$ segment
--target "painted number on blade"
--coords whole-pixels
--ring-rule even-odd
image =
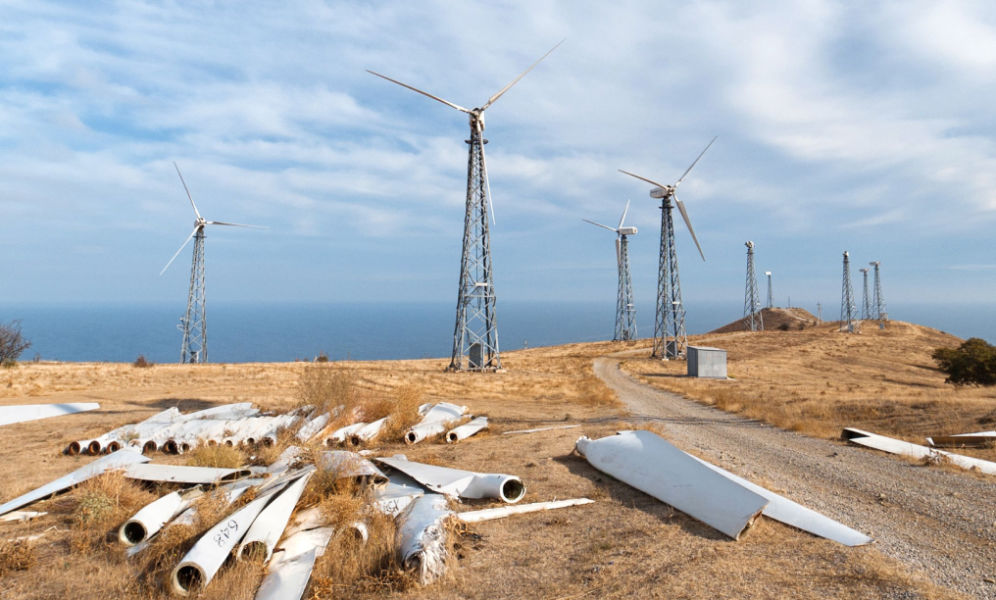
[[[226,543],[238,529],[238,523],[234,520],[229,520],[225,525],[213,538],[218,547],[224,547]]]

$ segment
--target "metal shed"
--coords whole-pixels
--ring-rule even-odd
[[[687,375],[693,377],[714,378],[727,379],[726,351],[719,348],[707,347],[687,346]]]

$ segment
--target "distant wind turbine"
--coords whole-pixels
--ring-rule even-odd
[[[616,247],[618,281],[615,326],[613,341],[623,341],[637,338],[636,313],[633,296],[628,257],[628,235],[637,235],[637,228],[632,226],[624,227],[623,224],[627,215],[630,203],[628,200],[618,224],[615,228],[587,219],[582,220],[593,225],[609,230],[617,234],[615,243]]]

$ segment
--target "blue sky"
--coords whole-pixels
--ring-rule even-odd
[[[488,166],[496,216],[493,243],[498,300],[603,300],[615,304],[614,236],[582,222],[581,217],[612,223],[631,199],[630,222],[640,228],[630,247],[636,296],[651,304],[656,285],[659,212],[647,185],[618,173],[619,168],[673,182],[714,134],[720,138],[680,189],[707,257],[703,264],[682,224],[677,233],[685,300],[743,300],[746,239],[755,241],[758,272],[774,271],[776,302],[839,311],[842,250],[852,253],[855,289],[860,290],[859,266],[880,259],[886,301],[991,302],[996,293],[996,111],[996,8],[987,2],[782,3],[625,1],[619,2],[239,2],[83,3],[4,0],[0,13],[0,297],[11,302],[184,302],[188,279],[189,247],[162,277],[159,271],[193,227],[193,216],[171,162],[177,161],[205,218],[265,225],[267,230],[208,229],[208,296],[210,301],[455,301],[466,173],[466,115],[364,72],[370,68],[465,106],[478,106],[562,38],[567,41],[487,111]]]

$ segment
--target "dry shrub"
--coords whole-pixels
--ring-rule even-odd
[[[94,549],[103,541],[113,540],[116,528],[141,507],[155,499],[154,495],[146,491],[137,483],[127,478],[119,471],[113,471],[91,478],[80,485],[59,504],[60,512],[66,511],[74,531],[70,538],[70,544],[73,549],[79,551],[86,551]]]
[[[405,385],[397,389],[393,403],[389,412],[390,416],[381,432],[380,437],[385,440],[392,441],[401,441],[406,431],[422,419],[418,412],[418,407],[422,404],[423,394],[421,388],[413,385]]]
[[[248,462],[242,451],[237,448],[223,444],[209,445],[205,444],[197,447],[186,455],[186,464],[192,466],[212,467],[223,468],[240,468]]]
[[[344,407],[340,415],[348,415],[356,405],[359,398],[356,373],[352,370],[342,367],[336,367],[334,363],[315,363],[306,365],[301,373],[298,383],[298,406],[313,406],[317,411],[333,413],[338,406]]]
[[[34,546],[27,540],[13,541],[0,540],[0,577],[11,571],[26,570],[32,567],[36,561]]]

